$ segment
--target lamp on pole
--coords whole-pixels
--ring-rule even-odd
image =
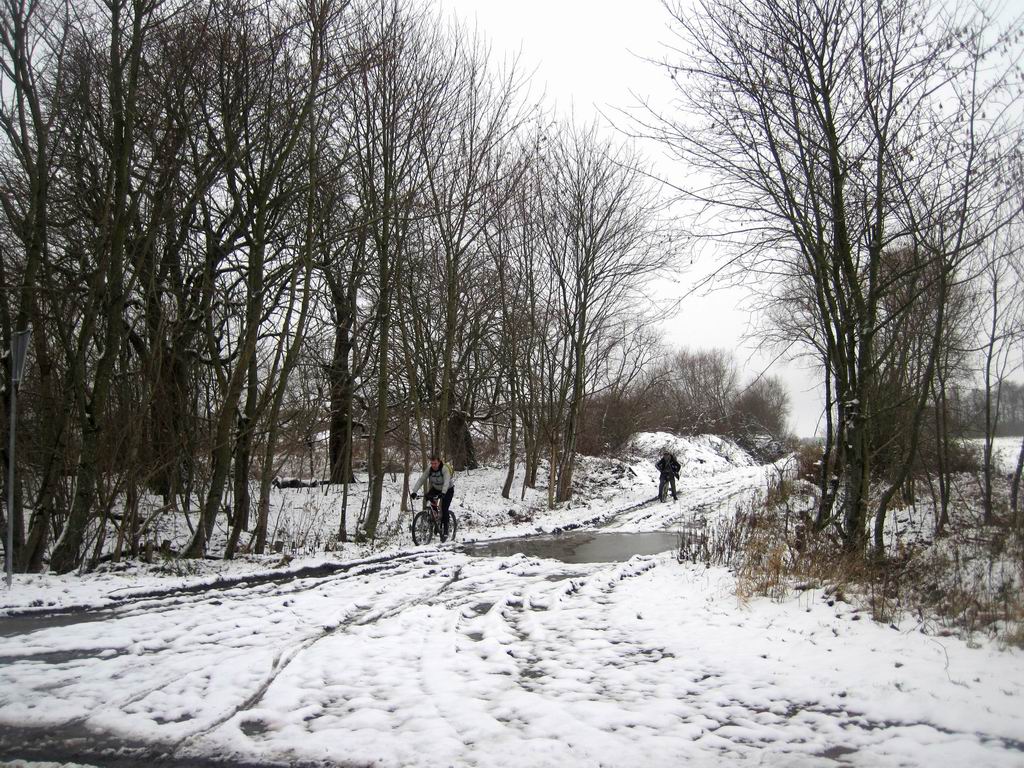
[[[17,390],[22,378],[31,332],[31,325],[24,330],[13,333],[11,348],[11,365],[12,379],[8,462],[6,564],[6,583],[8,588],[12,587],[14,561],[13,530],[14,504],[15,448],[15,435]]]

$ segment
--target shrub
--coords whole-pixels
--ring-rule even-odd
[[[803,439],[795,442],[791,449],[797,460],[796,477],[811,483],[817,485],[821,475],[821,463],[823,459],[823,446],[821,440],[815,439]]]
[[[761,494],[738,506],[732,515],[684,532],[679,552],[680,560],[732,567],[736,575],[736,593],[742,600],[760,596],[783,600],[792,590],[821,589],[825,600],[851,602],[870,613],[874,620],[891,624],[910,615],[937,634],[987,634],[1008,645],[1024,646],[1024,536],[1010,524],[985,526],[977,506],[966,502],[952,511],[948,536],[932,541],[922,530],[931,523],[931,515],[911,515],[912,509],[904,510],[904,535],[892,535],[890,548],[882,557],[846,552],[839,540],[828,532],[814,532],[808,515],[814,497],[796,492],[801,482],[775,481]],[[970,480],[965,475],[960,481],[969,486]]]

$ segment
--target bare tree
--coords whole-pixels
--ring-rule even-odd
[[[220,373],[220,408],[215,417],[211,451],[211,480],[201,509],[201,519],[186,550],[187,556],[202,557],[219,511],[231,464],[233,443],[232,428],[243,392],[247,392],[241,438],[247,442],[256,416],[256,354],[262,326],[275,302],[267,302],[277,277],[308,275],[308,254],[300,273],[267,255],[292,259],[295,253],[277,243],[276,230],[295,196],[304,194],[302,169],[310,123],[317,107],[325,61],[323,51],[325,28],[331,17],[330,5],[312,4],[309,14],[299,24],[270,5],[239,6],[223,18],[222,76],[226,86],[217,116],[222,128],[224,145],[235,161],[227,166],[225,189],[237,218],[236,238],[243,247],[233,260],[236,272],[242,279],[242,316],[237,330],[238,344],[229,366]],[[306,57],[295,56],[296,47],[306,46]],[[295,344],[301,343],[301,318]],[[300,297],[304,308],[308,290]]]
[[[1007,229],[991,240],[992,250],[983,271],[983,279],[986,289],[982,306],[986,308],[982,337],[984,341],[982,385],[983,393],[984,438],[982,464],[982,481],[984,520],[987,525],[993,523],[993,503],[994,441],[998,431],[1003,409],[1002,396],[1013,361],[1012,357],[1024,328],[1024,297],[1021,283],[1015,274],[1013,258],[1019,254],[1020,243],[1016,241],[1017,227]]]
[[[681,42],[666,65],[689,115],[656,115],[645,127],[712,182],[686,191],[717,218],[717,231],[707,230],[733,248],[733,267],[759,278],[761,289],[803,290],[800,306],[815,327],[811,337],[820,347],[836,417],[832,459],[841,479],[842,513],[839,529],[850,548],[859,549],[867,542],[874,425],[884,411],[876,399],[880,332],[914,304],[882,306],[896,283],[912,281],[911,297],[935,282],[937,315],[925,365],[917,378],[908,443],[875,510],[877,543],[889,498],[906,480],[915,455],[950,284],[972,251],[999,223],[993,212],[1000,196],[1000,161],[1013,118],[1011,111],[986,118],[1008,83],[1002,74],[991,83],[978,77],[985,55],[1001,42],[989,40],[977,18],[962,23],[916,0],[833,0],[819,4],[736,0],[724,3],[700,2],[695,14],[677,4],[671,8]],[[904,273],[886,273],[883,264],[886,252],[907,251]]]
[[[158,0],[119,0],[101,6],[100,29],[94,33],[86,24],[78,38],[80,55],[76,96],[80,112],[79,137],[89,143],[79,146],[91,155],[77,158],[86,170],[79,193],[92,210],[81,218],[78,247],[95,258],[86,295],[78,348],[81,353],[73,366],[73,385],[80,422],[80,441],[74,499],[62,532],[51,556],[51,568],[61,574],[79,565],[86,529],[92,515],[100,478],[101,444],[107,408],[113,394],[115,372],[126,336],[125,311],[131,291],[148,248],[148,237],[132,237],[131,229],[142,199],[138,193],[158,171],[158,164],[136,153],[141,121],[141,75],[146,39],[175,10],[171,3]],[[94,343],[97,359],[94,370],[84,371],[85,358]],[[95,110],[93,86],[105,100],[102,110]]]
[[[681,349],[672,359],[673,375],[669,385],[677,421],[676,428],[681,432],[690,434],[729,433],[734,413],[734,403],[739,394],[739,371],[734,358],[727,350],[718,348],[703,350]]]
[[[68,6],[60,3],[10,1],[0,14],[0,90],[3,100],[0,112],[3,146],[0,162],[0,199],[7,227],[0,277],[2,285],[19,287],[0,303],[3,345],[10,350],[13,333],[33,324],[41,407],[52,415],[41,422],[41,466],[28,545],[21,554],[25,534],[20,488],[15,488],[15,509],[6,512],[13,516],[16,566],[39,571],[45,553],[64,448],[63,423],[69,412],[61,403],[47,321],[37,293],[46,264],[50,262],[50,183],[55,167],[54,156],[61,129],[59,97],[63,90],[66,32],[70,23]],[[12,380],[8,357],[3,401],[9,409]],[[10,458],[6,439],[1,454],[5,485]]]
[[[514,61],[497,71],[489,49],[478,34],[456,28],[448,57],[440,63],[438,103],[433,111],[423,113],[419,136],[424,170],[424,188],[437,255],[428,266],[424,281],[441,286],[440,302],[432,303],[432,326],[440,342],[439,378],[432,439],[435,450],[454,458],[456,470],[467,465],[466,444],[470,415],[463,409],[452,407],[458,396],[454,390],[460,356],[467,363],[474,352],[459,345],[479,336],[465,331],[475,320],[468,302],[462,301],[468,281],[487,275],[482,235],[502,203],[498,196],[512,187],[502,183],[506,175],[519,173],[518,147],[511,139],[525,119],[525,103],[519,98],[523,83]]]
[[[541,241],[551,279],[549,299],[553,307],[558,341],[547,367],[560,378],[555,401],[563,414],[557,443],[551,443],[552,463],[557,465],[557,501],[570,500],[578,429],[589,384],[593,350],[618,313],[639,303],[645,286],[671,263],[670,242],[659,221],[660,201],[644,165],[633,150],[599,138],[596,123],[586,128],[567,126],[553,139],[546,152],[547,174],[540,196],[544,221]]]
[[[370,462],[370,500],[362,537],[373,538],[381,512],[385,447],[389,422],[393,301],[398,268],[404,255],[417,197],[420,193],[422,159],[418,149],[418,130],[437,97],[435,72],[432,57],[436,51],[432,35],[437,33],[400,0],[386,0],[378,6],[365,9],[360,47],[370,53],[366,68],[352,83],[349,108],[346,112],[352,157],[352,180],[366,224],[374,308],[376,380],[373,396],[374,413]]]
[[[503,498],[510,498],[519,456],[521,435],[530,417],[530,409],[525,406],[528,387],[528,374],[535,335],[532,326],[530,286],[532,277],[535,273],[533,263],[539,235],[538,201],[532,185],[537,181],[538,161],[535,136],[534,141],[521,151],[525,159],[524,171],[507,180],[509,191],[494,196],[490,203],[494,208],[493,218],[484,233],[496,280],[499,315],[495,344],[497,349],[498,373],[507,404],[506,416],[508,432],[508,465],[502,492]],[[530,435],[524,435],[525,453],[529,465]]]

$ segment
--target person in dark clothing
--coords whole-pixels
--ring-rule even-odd
[[[414,500],[418,498],[417,492],[423,485],[428,486],[424,498],[428,501],[433,498],[440,498],[442,513],[442,542],[446,536],[449,526],[449,511],[454,494],[454,483],[451,473],[439,456],[432,455],[428,466],[411,490],[410,497]]]
[[[681,466],[674,456],[667,450],[655,465],[660,473],[658,499],[662,498],[662,491],[665,483],[670,483],[673,501],[677,498],[676,487],[676,480],[679,476]]]

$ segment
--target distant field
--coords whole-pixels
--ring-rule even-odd
[[[1018,436],[1011,437],[997,437],[994,442],[994,454],[995,464],[1002,473],[1011,474],[1015,469],[1021,447],[1022,438]],[[977,447],[980,455],[984,441],[979,438],[968,441]]]

